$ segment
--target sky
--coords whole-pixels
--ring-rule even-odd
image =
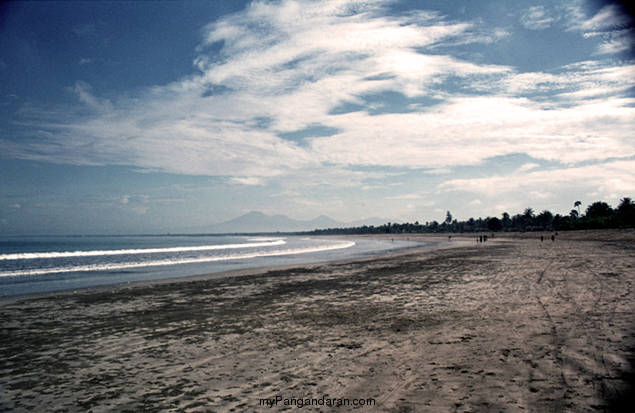
[[[0,5],[0,235],[129,234],[195,231],[255,211],[306,220],[325,215],[344,223],[372,217],[404,222],[444,221],[447,210],[458,220],[521,213],[526,207],[567,215],[577,200],[584,206],[601,199],[616,207],[622,197],[635,197],[635,74],[633,18],[620,2],[585,0],[505,0],[211,1],[75,2],[11,2]]]

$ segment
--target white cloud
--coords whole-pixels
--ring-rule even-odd
[[[112,111],[112,105],[109,100],[100,101],[99,99],[92,95],[92,86],[87,83],[82,81],[78,81],[75,86],[72,90],[78,95],[79,101],[85,104],[91,108],[102,112]]]
[[[443,23],[433,14],[408,15],[400,19],[372,15],[375,2],[357,2],[363,13],[351,13],[350,4],[339,2],[285,2],[280,4],[255,3],[244,13],[233,15],[209,26],[206,42],[224,41],[220,62],[203,56],[197,61],[202,74],[164,87],[156,87],[134,100],[123,99],[116,103],[97,99],[88,83],[78,82],[73,90],[85,105],[96,111],[92,118],[59,125],[50,125],[43,140],[22,150],[23,157],[84,164],[115,163],[174,173],[235,176],[235,182],[251,183],[315,165],[310,151],[277,137],[278,132],[296,130],[317,122],[338,125],[341,118],[329,114],[333,108],[345,101],[356,101],[361,94],[395,90],[411,96],[424,94],[424,86],[446,75],[473,76],[504,72],[505,68],[475,65],[446,56],[416,53],[413,49],[427,46],[452,36],[460,36],[471,25]],[[227,93],[201,98],[212,85],[222,85]],[[266,129],[252,127],[256,119],[268,119],[270,123]],[[330,154],[317,153],[319,161],[329,162]],[[344,129],[355,132],[357,125],[343,124]]]
[[[594,36],[599,35],[606,40],[598,47],[597,54],[613,54],[630,50],[633,46],[633,30],[618,30],[607,33],[589,33],[584,36]]]
[[[313,139],[311,148],[324,159],[344,164],[385,165],[412,167],[444,167],[456,165],[476,165],[488,158],[514,153],[525,153],[537,159],[558,160],[569,163],[634,155],[635,150],[630,143],[630,130],[635,120],[635,112],[625,104],[634,101],[606,100],[584,102],[576,106],[557,110],[543,110],[540,104],[521,98],[483,97],[456,98],[433,111],[413,114],[391,114],[371,116],[361,111],[331,119],[331,125],[347,131],[333,136]],[[353,130],[345,125],[357,125]]]
[[[524,164],[519,168],[518,168],[517,172],[524,172],[535,168],[540,167],[540,165],[535,163],[526,163],[528,164]]]
[[[89,84],[78,82],[73,90],[91,113],[87,118],[66,113],[61,122],[41,122],[37,133],[29,143],[0,142],[1,150],[23,158],[89,165],[115,164],[178,174],[227,176],[230,183],[261,186],[275,180],[291,191],[299,186],[327,185],[342,188],[360,185],[367,180],[384,178],[385,174],[351,170],[354,165],[426,169],[430,173],[446,173],[456,166],[480,164],[491,157],[522,153],[535,158],[573,164],[635,155],[632,139],[635,99],[624,97],[633,84],[634,65],[588,62],[549,73],[518,73],[509,67],[471,62],[439,51],[452,45],[495,41],[509,34],[500,29],[485,29],[472,22],[450,22],[432,12],[387,17],[378,12],[383,1],[288,1],[279,3],[256,2],[240,13],[231,15],[207,26],[196,64],[200,72],[178,82],[152,88],[134,97],[109,101],[95,96]],[[412,105],[410,113],[373,113],[364,96],[394,91],[414,100],[428,96],[440,100],[436,106]],[[308,137],[302,144],[279,137],[283,133],[301,130],[317,124],[338,131],[331,136]],[[608,9],[588,21],[579,18],[579,30],[595,30],[617,24],[614,12]],[[554,20],[544,8],[535,7],[527,11],[524,23],[538,29]],[[444,92],[443,83],[451,81],[461,84],[460,92]],[[208,54],[208,45],[222,41],[221,55]],[[359,111],[345,113],[335,110],[346,105],[358,104]]]
[[[141,215],[145,214],[148,210],[150,201],[148,196],[142,195],[123,195],[115,200],[116,207],[120,210],[131,212],[137,215]]]
[[[545,192],[541,190],[537,190],[535,191],[531,191],[529,192],[529,196],[533,199],[548,199],[553,197],[553,194],[549,192]]]
[[[617,177],[610,179],[605,180],[603,185],[598,188],[600,192],[605,193],[612,192],[610,193],[618,192],[623,194],[627,193],[631,193],[635,191],[635,180],[632,179],[632,177],[624,176],[626,177]]]
[[[414,199],[420,199],[424,198],[424,195],[418,193],[415,193],[411,194],[407,194],[398,196],[384,197],[384,199],[391,200],[395,200]]]
[[[522,25],[526,28],[532,30],[539,30],[549,28],[552,24],[559,19],[552,17],[549,11],[545,10],[544,6],[534,6],[536,7],[531,7],[524,12],[520,19]]]
[[[589,19],[585,20],[579,22],[578,29],[585,31],[604,30],[608,29],[621,28],[631,23],[631,18],[622,10],[617,5],[607,5],[600,10],[596,15]]]
[[[231,182],[236,184],[254,186],[259,185],[263,185],[267,182],[262,179],[263,178],[255,177],[231,177]]]
[[[431,175],[443,175],[452,173],[452,169],[448,168],[438,168],[434,169],[426,170],[425,173]]]
[[[553,193],[557,193],[563,188],[577,189],[583,192],[603,193],[605,194],[622,191],[626,193],[635,189],[635,160],[628,160],[624,161],[610,161],[605,163],[587,166],[536,171],[532,172],[521,171],[508,175],[497,175],[484,178],[468,179],[455,179],[444,182],[438,187],[444,191],[461,191],[482,194],[492,197],[499,196],[513,196],[514,193],[518,194],[533,193],[538,197],[548,197]]]
[[[597,48],[596,54],[613,54],[630,50],[635,44],[633,29],[632,27],[633,21],[632,17],[620,7],[614,4],[605,6],[601,9],[592,17],[587,17],[583,10],[583,0],[574,0],[569,3],[568,9],[569,25],[569,30],[575,30],[583,32],[583,36],[587,38],[592,37],[597,37],[604,40]]]

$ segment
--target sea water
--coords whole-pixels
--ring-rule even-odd
[[[153,280],[216,273],[230,270],[279,265],[302,264],[348,258],[353,258],[411,247],[419,244],[386,240],[348,239],[313,237],[167,236],[95,236],[73,237],[13,237],[0,239],[0,296],[46,292],[120,283]]]

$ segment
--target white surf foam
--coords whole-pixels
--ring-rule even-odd
[[[228,244],[201,246],[138,249],[112,250],[76,251],[58,252],[25,253],[0,255],[0,260],[16,260],[35,259],[58,258],[81,257],[119,255],[146,254],[161,253],[200,251],[249,248],[273,246],[286,244],[285,240],[279,239],[274,240],[268,240],[265,242],[253,242],[241,244]]]
[[[183,264],[200,263],[229,260],[233,260],[288,255],[295,255],[299,254],[348,248],[354,246],[356,242],[346,242],[340,244],[320,246],[321,247],[300,248],[288,250],[268,251],[230,255],[174,260],[161,260],[140,262],[101,264],[66,267],[44,268],[26,270],[22,270],[0,273],[1,277],[14,276],[21,276],[38,275],[58,273],[94,271],[105,271],[134,268]]]

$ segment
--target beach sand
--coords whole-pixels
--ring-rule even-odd
[[[294,268],[243,271],[241,276],[193,279],[107,287],[61,294],[0,299],[0,411],[131,412],[349,411],[368,412],[576,412],[619,411],[619,406],[634,405],[629,391],[635,371],[635,234],[633,230],[560,233],[552,243],[550,233],[498,235],[484,243],[476,243],[476,236],[453,236],[450,249],[420,250],[361,260],[308,265]],[[296,400],[310,398],[325,404],[299,407]],[[367,404],[329,408],[327,402],[361,402]],[[260,405],[260,399],[272,399],[274,406]],[[402,237],[429,239],[408,234]]]

